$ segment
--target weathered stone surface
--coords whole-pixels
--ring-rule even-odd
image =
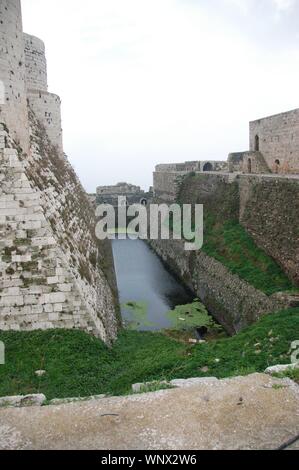
[[[229,271],[223,264],[201,252],[189,252],[184,250],[184,242],[179,240],[154,240],[149,242],[154,251],[158,254],[166,265],[181,278],[181,279],[190,289],[194,291],[215,318],[221,323],[230,334],[237,333],[245,327],[257,321],[261,315],[279,310],[288,307],[288,304],[274,297],[270,297],[255,288]]]
[[[299,286],[299,250],[298,227],[299,201],[299,175],[282,176],[278,175],[247,175],[215,173],[201,174],[196,172],[196,177],[184,180],[187,174],[168,170],[154,173],[154,192],[160,202],[174,202],[178,196],[181,203],[199,203],[204,205],[204,211],[212,209],[213,213],[218,211],[225,220],[238,220],[250,234],[258,246],[265,250],[267,254],[275,259],[294,282]],[[290,297],[283,302],[289,300],[291,307],[297,300]]]
[[[265,373],[270,374],[270,375],[277,374],[293,370],[299,368],[299,363],[295,364],[281,365],[277,365],[266,368]]]
[[[269,168],[274,172],[299,173],[299,108],[291,111],[267,117],[250,122],[250,150],[256,150],[257,140],[259,149],[268,164]]]
[[[80,402],[84,401],[95,400],[100,400],[107,397],[106,396],[105,394],[101,394],[103,395],[98,395],[87,397],[78,397],[59,399],[52,399],[49,403],[49,405],[60,405],[70,403]]]
[[[110,253],[110,273],[104,273],[100,264],[102,262],[107,264],[111,247],[99,245],[92,231],[95,223],[94,216],[86,195],[69,163],[65,160],[61,162],[45,135],[37,139],[39,125],[31,112],[31,131],[34,136],[31,155],[23,160],[13,148],[9,149],[14,158],[14,163],[8,160],[7,152],[0,151],[0,158],[5,183],[1,185],[0,202],[6,203],[8,198],[17,205],[18,209],[2,209],[3,220],[0,229],[4,242],[0,247],[1,260],[0,265],[0,330],[27,330],[57,328],[79,328],[93,333],[109,344],[117,335],[117,320],[115,312],[116,299],[113,290],[115,286],[112,257]],[[19,181],[29,183],[26,193],[18,194],[13,190]],[[27,228],[28,223],[34,222],[38,218],[40,224],[38,228]],[[20,173],[15,173],[15,165],[20,162],[24,163]],[[27,233],[25,238],[17,238],[20,230]],[[6,134],[7,145],[14,145],[7,133]],[[33,203],[29,208],[23,209],[28,200]],[[43,171],[40,170],[41,153],[43,157]],[[90,259],[94,255],[94,262]]]
[[[56,406],[45,406],[41,408],[0,409],[0,449],[83,449],[98,450],[102,449],[121,450],[157,450],[248,449],[275,449],[298,434],[299,387],[288,379],[280,380],[264,374],[255,374],[250,376],[223,380],[181,388],[177,388],[150,393],[125,397],[113,397],[95,401],[73,403]]]
[[[299,177],[291,177],[268,176],[261,177],[253,175],[248,177],[244,176],[238,177],[240,208],[239,218],[240,222],[253,238],[257,245],[264,249],[267,254],[274,258],[293,281],[299,286],[299,247],[298,228],[299,206]],[[296,300],[290,296],[289,300],[291,304]]]
[[[23,34],[20,0],[2,0],[0,9],[2,53],[0,63],[0,75],[5,88],[5,103],[0,105],[0,239],[0,330],[29,330],[55,328],[79,328],[99,336],[108,344],[114,340],[118,329],[116,284],[110,243],[101,243],[96,239],[94,211],[82,186],[70,164],[63,153],[60,107],[60,98],[47,92],[47,70],[44,43],[37,38]]]
[[[219,381],[218,380],[218,379],[214,377],[206,377],[202,378],[198,378],[180,379],[176,379],[171,381],[170,384],[176,387],[182,388],[189,387],[197,385],[201,385],[212,384]]]
[[[165,386],[171,386],[170,382],[166,381],[153,381],[151,382],[137,383],[132,385],[132,391],[135,393],[145,392],[146,390],[152,388],[150,387],[155,387],[157,388]]]
[[[0,72],[1,80],[4,84],[5,88],[5,104],[0,104],[0,123],[5,122],[6,126],[10,129],[12,137],[20,144],[25,152],[29,150],[28,114],[26,98],[25,65],[25,60],[20,0],[1,0],[0,20],[1,28],[0,36],[1,42],[1,51]]]
[[[34,395],[18,396],[12,396],[4,397],[0,398],[0,407],[18,407],[37,406],[41,406],[46,402],[46,398],[45,395],[41,394],[32,394]]]

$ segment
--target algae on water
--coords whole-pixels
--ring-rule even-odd
[[[205,327],[209,329],[216,328],[217,326],[213,319],[209,314],[204,305],[197,299],[193,303],[185,305],[178,306],[173,310],[167,313],[167,316],[172,323],[172,329],[180,330],[185,329]]]
[[[169,329],[182,330],[188,330],[188,329],[205,327],[208,329],[213,329],[218,328],[218,326],[208,312],[203,304],[196,298],[192,303],[185,305],[180,305],[162,315],[167,317],[170,323]],[[141,330],[145,328],[158,326],[156,324],[148,319],[148,306],[146,302],[141,302],[131,301],[122,305],[122,308],[127,311],[128,319],[126,322],[126,328],[130,330]]]
[[[123,309],[125,309],[128,314],[129,318],[126,322],[126,328],[130,330],[136,330],[141,329],[145,327],[150,327],[155,326],[155,323],[148,321],[148,309],[147,302],[141,302],[131,301],[121,305]]]

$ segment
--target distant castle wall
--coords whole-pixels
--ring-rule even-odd
[[[159,164],[155,168],[155,172],[167,172],[171,171],[182,172],[190,172],[197,171],[201,172],[216,171],[227,171],[227,162],[225,161],[203,160],[205,161],[189,161],[182,163]]]
[[[273,173],[299,173],[299,108],[291,111],[250,122],[250,151],[260,151]]]
[[[110,186],[101,186],[97,187],[96,200],[96,204],[110,204],[116,206],[119,204],[119,197],[125,197],[128,204],[132,204],[147,203],[152,197],[152,191],[146,192],[140,188],[141,187],[123,182],[118,183],[118,184]]]
[[[26,86],[25,79],[26,75],[25,68],[25,59],[22,26],[22,21],[20,0],[0,0],[0,78],[5,88],[5,100],[3,104],[0,103],[0,122],[3,122],[8,127],[13,138],[22,148],[24,152],[28,152],[29,146],[28,116],[26,94]]]

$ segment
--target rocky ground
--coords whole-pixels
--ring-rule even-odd
[[[254,374],[249,376],[222,380],[208,379],[187,380],[180,384],[179,388],[123,397],[112,397],[72,403],[39,407],[9,408],[0,408],[0,449],[111,449],[115,450],[158,449],[166,450],[181,449],[276,449],[299,433],[299,386],[288,379],[277,379],[264,374]],[[290,448],[299,448],[298,442]]]

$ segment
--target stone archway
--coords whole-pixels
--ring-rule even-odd
[[[203,167],[203,172],[213,171],[213,167],[212,163],[208,162],[204,164]]]

